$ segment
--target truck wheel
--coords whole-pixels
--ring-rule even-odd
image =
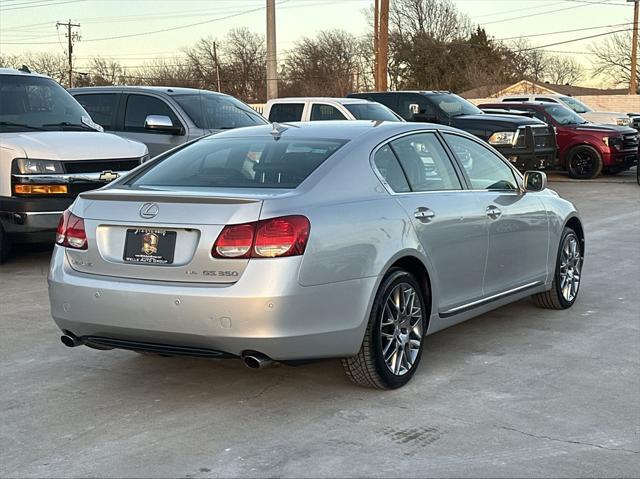
[[[592,179],[598,176],[601,172],[603,168],[603,163],[600,153],[593,147],[586,145],[581,145],[572,149],[567,156],[567,169],[570,176],[577,179]]]
[[[579,290],[583,259],[582,245],[579,238],[573,229],[565,226],[560,242],[552,285],[550,290],[545,292],[536,294],[531,297],[537,306],[548,309],[566,309],[572,306],[576,300]]]
[[[394,268],[384,278],[377,292],[361,348],[356,356],[341,360],[345,372],[352,382],[361,386],[382,389],[394,389],[402,386],[410,380],[418,367],[422,354],[427,314],[424,296],[418,283],[412,275],[402,269]]]
[[[10,243],[9,239],[0,223],[0,263],[3,263],[8,257],[10,247]]]

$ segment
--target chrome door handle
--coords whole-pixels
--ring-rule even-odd
[[[420,221],[424,223],[427,223],[431,221],[435,216],[435,212],[425,207],[418,207],[414,212],[414,217]]]
[[[500,209],[493,205],[491,205],[486,207],[486,215],[492,219],[496,220],[500,217],[502,213]]]

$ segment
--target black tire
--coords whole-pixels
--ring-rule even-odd
[[[602,172],[603,166],[602,158],[599,152],[593,147],[586,145],[579,145],[570,150],[566,158],[566,167],[570,177],[577,179],[592,179],[596,177]]]
[[[550,290],[532,296],[532,300],[537,306],[548,309],[554,309],[558,310],[570,308],[575,302],[577,298],[581,281],[583,258],[583,245],[575,231],[569,227],[565,227],[559,244],[553,282]],[[578,276],[578,283],[572,298],[567,298],[563,292],[562,270],[563,250],[568,241],[574,240],[577,245],[579,257]]]
[[[382,389],[394,389],[405,385],[413,376],[420,362],[424,345],[424,335],[426,331],[428,301],[425,301],[425,294],[416,280],[410,273],[398,268],[393,268],[388,272],[378,289],[360,350],[356,356],[343,359],[342,364],[345,372],[352,382],[361,386]],[[415,291],[414,300],[419,302],[420,312],[414,310],[412,315],[401,314],[408,324],[413,323],[409,331],[387,314],[392,310],[386,307],[388,301],[393,301],[392,295],[398,291],[398,302],[400,309],[406,311],[407,300],[403,293],[409,292],[409,288]],[[387,360],[392,361],[398,368],[398,373],[394,373],[387,364],[384,352],[385,348],[388,356]],[[395,338],[402,336],[402,341],[408,341],[402,350]],[[395,328],[394,335],[382,332],[384,328]],[[413,362],[409,364],[408,355],[413,355]],[[420,337],[419,345],[416,350],[415,340]],[[383,346],[383,334],[387,343]],[[404,366],[407,371],[399,371]],[[389,320],[382,324],[385,317]],[[394,350],[393,354],[387,353]],[[411,348],[413,342],[414,349]]]
[[[0,263],[5,262],[9,255],[10,248],[11,246],[10,241],[3,228],[0,223]]]

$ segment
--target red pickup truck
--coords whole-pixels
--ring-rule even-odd
[[[559,104],[532,102],[522,103],[496,103],[479,105],[479,108],[488,113],[500,113],[528,114],[544,121],[556,129],[559,167],[567,171],[572,178],[593,179],[601,173],[615,174],[630,168],[638,162],[638,152],[639,136],[637,131],[629,127],[590,124],[571,110]]]

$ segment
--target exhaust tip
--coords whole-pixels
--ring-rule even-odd
[[[257,369],[261,368],[261,363],[259,359],[253,356],[245,356],[243,359],[246,366],[252,369]]]
[[[63,344],[68,347],[75,347],[81,345],[82,343],[79,339],[68,335],[62,335],[60,339]]]
[[[255,352],[249,352],[242,355],[241,358],[246,366],[252,369],[261,369],[273,366],[276,364],[272,359],[265,355],[261,353]]]

